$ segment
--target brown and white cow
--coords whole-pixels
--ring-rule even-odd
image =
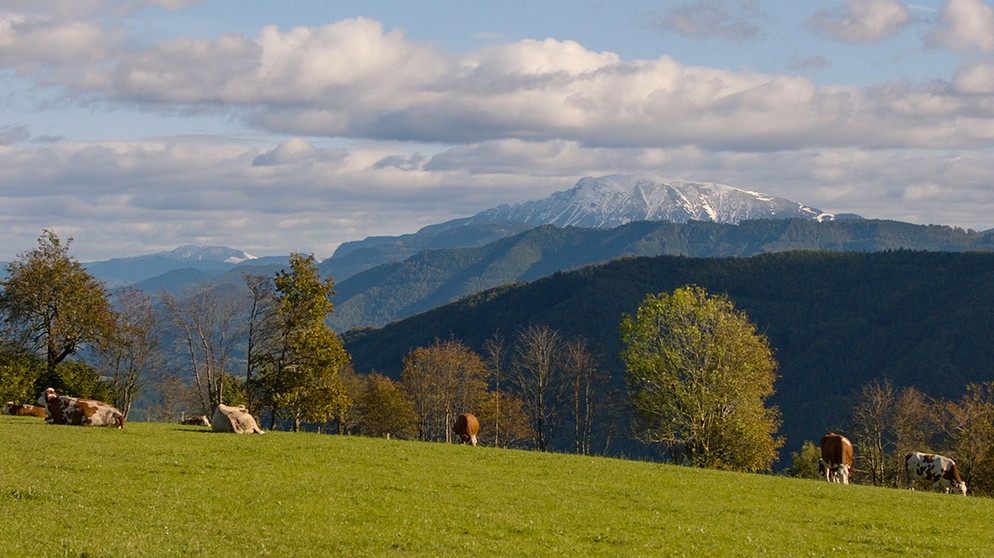
[[[463,444],[470,442],[473,446],[477,446],[477,436],[480,426],[477,418],[473,414],[465,413],[458,416],[453,427],[454,432],[460,436]]]
[[[219,404],[214,413],[211,423],[211,427],[214,432],[231,432],[239,434],[250,434],[254,433],[265,434],[265,432],[259,428],[253,416],[249,413],[244,405],[240,405],[236,407]]]
[[[201,426],[211,428],[211,422],[206,415],[200,415],[193,417],[187,418],[180,421],[180,424],[186,425],[190,425]]]
[[[853,463],[853,446],[850,440],[844,436],[829,432],[820,441],[822,458],[819,462],[819,473],[823,474],[828,482],[840,482],[844,484],[849,484],[849,478]]]
[[[914,482],[919,479],[932,483],[933,490],[942,487],[947,494],[954,488],[962,492],[965,497],[967,493],[967,485],[962,479],[955,462],[950,458],[940,455],[915,452],[907,454],[905,458],[909,489],[914,489]]]
[[[41,418],[47,418],[48,416],[44,408],[44,407],[27,404],[16,404],[10,400],[2,410],[3,414],[8,414],[14,416],[33,416]]]
[[[103,402],[95,400],[81,399],[58,395],[54,388],[49,388],[39,397],[38,402],[44,409],[48,415],[46,422],[53,424],[62,424],[86,426],[109,426],[124,429],[125,415],[113,406]]]

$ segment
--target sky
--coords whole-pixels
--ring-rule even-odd
[[[726,184],[793,200],[826,212],[981,230],[994,229],[994,3],[983,0],[839,0],[798,2],[794,0],[537,0],[476,3],[446,0],[51,0],[0,0],[0,260],[9,261],[34,248],[45,229],[72,241],[71,254],[83,262],[149,254],[189,244],[233,247],[260,256],[306,253],[325,260],[342,243],[372,236],[397,235],[504,204],[535,200],[574,186],[582,177],[625,174]]]

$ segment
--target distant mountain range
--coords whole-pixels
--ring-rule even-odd
[[[862,218],[851,214],[834,215],[785,199],[721,184],[662,179],[640,175],[612,175],[596,178],[583,178],[570,190],[558,192],[540,200],[495,207],[472,216],[425,227],[413,234],[393,237],[371,237],[361,241],[343,243],[330,258],[323,262],[321,272],[342,281],[357,273],[385,263],[401,261],[425,249],[478,247],[537,226],[575,227],[608,229],[639,221],[658,221],[676,223],[699,221],[732,224],[758,219],[797,219],[819,221]]]

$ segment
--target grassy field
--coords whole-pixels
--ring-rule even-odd
[[[264,436],[240,436],[169,424],[129,423],[126,430],[45,425],[37,419],[0,416],[0,546],[6,555],[110,557],[139,556],[766,556],[994,556],[994,500],[693,469],[612,459],[325,435],[272,432]]]

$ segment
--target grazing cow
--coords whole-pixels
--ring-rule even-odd
[[[11,401],[8,401],[7,406],[2,409],[3,414],[8,414],[14,416],[33,416],[41,418],[47,418],[48,416],[44,408],[44,407],[27,404],[16,404]]]
[[[828,433],[820,440],[822,458],[819,462],[819,473],[824,475],[828,482],[840,482],[844,484],[849,484],[850,473],[853,463],[853,446],[850,440],[840,434]]]
[[[97,400],[80,399],[64,396],[59,396],[53,388],[49,388],[39,397],[38,402],[44,409],[48,415],[46,422],[53,424],[62,424],[86,426],[110,426],[124,429],[125,415],[113,406]]]
[[[249,413],[244,405],[240,405],[236,407],[219,404],[214,413],[211,423],[212,430],[215,432],[231,432],[239,434],[249,434],[253,433],[264,434],[266,433],[259,428],[253,416]]]
[[[939,487],[943,488],[945,493],[949,493],[954,488],[960,490],[965,497],[967,493],[967,485],[962,479],[954,460],[941,455],[914,452],[907,454],[905,458],[909,489],[913,490],[915,480],[920,479],[931,482],[933,490]]]
[[[181,421],[180,423],[184,425],[189,425],[202,426],[210,428],[211,426],[211,422],[206,415],[200,415],[194,417],[188,418]]]
[[[480,426],[478,420],[473,414],[466,413],[458,416],[455,422],[453,429],[460,437],[463,444],[470,442],[473,446],[477,446],[477,436]]]

